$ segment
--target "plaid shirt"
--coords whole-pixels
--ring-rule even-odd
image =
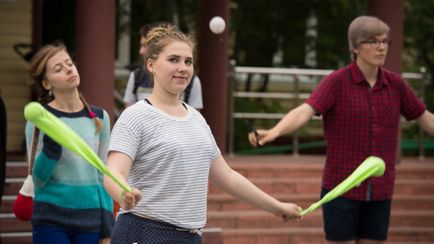
[[[421,116],[425,110],[425,106],[417,97],[402,77],[383,68],[379,69],[378,78],[375,86],[371,88],[355,62],[334,72],[323,79],[306,102],[315,109],[317,113],[323,115],[324,132],[327,143],[327,157],[323,177],[323,188],[332,189],[340,183],[347,177],[369,156],[377,156],[383,159],[386,165],[386,170],[383,177],[373,177],[368,179],[359,186],[344,194],[345,198],[356,200],[383,200],[392,198],[394,185],[396,158],[400,116],[402,115],[408,120],[412,120]]]

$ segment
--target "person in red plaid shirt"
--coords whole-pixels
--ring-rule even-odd
[[[342,196],[324,205],[323,210],[324,226],[326,238],[329,242],[366,243],[383,243],[387,238],[395,174],[396,155],[398,144],[399,123],[401,114],[407,120],[416,120],[421,127],[434,136],[434,116],[419,99],[400,75],[383,68],[390,43],[389,26],[376,17],[362,16],[353,20],[348,29],[349,48],[353,62],[325,77],[315,89],[305,103],[290,111],[270,130],[259,130],[249,133],[249,141],[254,146],[261,146],[282,135],[293,132],[309,121],[315,115],[322,115],[327,148],[327,156],[323,176],[321,197],[340,183],[348,176],[369,156],[378,156],[386,162],[386,170],[384,176],[371,178]]]

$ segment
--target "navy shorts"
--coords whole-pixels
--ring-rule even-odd
[[[34,244],[75,244],[98,244],[101,236],[99,232],[81,232],[69,230],[61,227],[49,226],[33,225],[32,242]]]
[[[368,239],[372,240],[383,241],[387,239],[388,230],[390,218],[391,204],[391,200],[377,201],[359,201],[347,199],[342,197],[339,197],[323,205],[323,216],[326,239],[330,241],[347,241],[361,239]],[[322,188],[321,197],[323,197],[329,190]]]
[[[124,214],[119,214],[116,221],[112,234],[111,241],[112,244],[122,244],[129,243],[127,244],[135,243],[140,244],[144,243],[149,244],[164,244],[168,243],[187,244],[199,244],[203,241],[200,235],[186,231],[179,230],[180,228],[171,224],[144,218],[128,213]]]

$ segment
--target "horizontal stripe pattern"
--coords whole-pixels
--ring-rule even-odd
[[[220,154],[219,150],[209,127],[201,114],[188,105],[188,115],[181,118],[173,117],[164,113],[144,102],[139,102],[124,111],[113,128],[109,151],[116,151],[124,153],[134,159],[128,179],[128,183],[141,191],[143,196],[137,207],[131,210],[134,214],[153,218],[185,228],[202,228],[206,222],[206,203],[209,171],[211,164]]]

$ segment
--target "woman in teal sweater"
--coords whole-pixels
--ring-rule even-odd
[[[110,237],[111,231],[114,223],[113,208],[111,199],[103,187],[103,176],[100,172],[78,155],[59,145],[40,131],[33,143],[37,143],[36,156],[33,169],[33,179],[35,187],[35,193],[32,219],[33,233],[33,243],[96,243]],[[40,88],[40,101],[46,109],[63,121],[82,137],[105,162],[109,139],[110,125],[108,114],[101,108],[89,105],[79,93],[80,76],[65,47],[48,45],[44,47],[30,60],[29,71],[30,76],[35,85]],[[32,136],[35,129],[34,124],[26,123],[26,139],[28,151],[32,148]]]

